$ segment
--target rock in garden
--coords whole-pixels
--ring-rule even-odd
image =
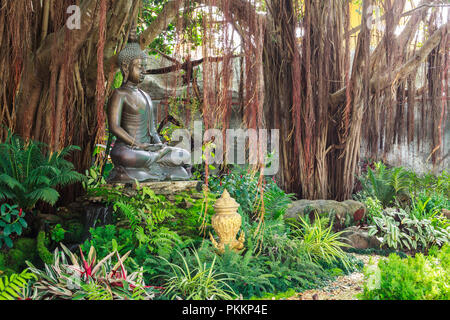
[[[353,248],[360,249],[364,249],[375,248],[380,249],[381,243],[376,236],[369,236],[368,231],[356,226],[351,226],[343,231],[342,236],[342,242],[346,243]]]
[[[350,226],[361,220],[365,216],[366,208],[364,204],[360,202],[352,200],[348,200],[341,202],[330,200],[310,200],[302,199],[294,202],[290,204],[284,217],[299,220],[299,217],[304,217],[307,213],[311,219],[314,219],[314,212],[318,212],[319,216],[327,215],[330,219],[334,221],[334,225],[335,229],[342,229],[346,226]]]

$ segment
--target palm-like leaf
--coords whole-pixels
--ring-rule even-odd
[[[56,190],[57,187],[63,186],[83,180],[84,176],[74,170],[73,164],[64,159],[69,153],[76,150],[80,150],[80,148],[75,146],[69,146],[58,152],[49,153],[45,144],[34,141],[24,142],[21,138],[10,133],[7,138],[5,143],[0,144],[0,151],[2,155],[0,158],[0,199],[11,199],[15,202],[22,208],[26,210],[31,210],[38,201],[43,201],[53,205],[59,199],[59,194]]]

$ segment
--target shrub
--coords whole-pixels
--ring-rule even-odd
[[[25,218],[25,214],[22,209],[19,210],[17,205],[11,205],[5,203],[0,206],[0,249],[3,245],[4,242],[8,248],[13,248],[13,242],[11,238],[14,234],[18,236],[22,235],[23,229],[27,227],[27,223],[24,218]]]
[[[226,188],[230,194],[240,205],[240,209],[247,215],[251,217],[260,211],[262,206],[261,199],[261,188],[263,193],[264,205],[266,216],[270,219],[277,219],[283,215],[287,209],[287,207],[294,197],[294,194],[287,194],[281,189],[277,185],[274,180],[268,179],[264,176],[260,186],[259,173],[237,167],[233,167],[228,173],[220,176],[211,176],[209,184],[210,189],[213,193],[221,195]]]
[[[378,199],[385,208],[390,205],[398,195],[407,193],[412,183],[411,177],[411,173],[400,167],[396,167],[388,169],[383,163],[379,162],[375,164],[375,169],[368,168],[367,175],[359,177],[363,190],[362,192],[368,196],[374,197]]]
[[[443,227],[435,224],[429,219],[424,219],[420,220],[414,216],[410,216],[405,210],[388,208],[383,213],[380,217],[374,217],[375,225],[369,226],[369,236],[377,235],[382,238],[382,244],[394,249],[405,249],[415,251],[427,251],[433,245],[441,246],[445,243],[449,242],[450,238],[450,227],[443,222]]]
[[[364,285],[364,291],[360,298],[368,300],[450,300],[450,270],[449,265],[450,247],[447,243],[437,254],[426,257],[420,253],[413,257],[402,259],[395,254],[391,254],[387,260],[380,260],[377,267],[371,266],[367,267],[365,271],[366,281]]]

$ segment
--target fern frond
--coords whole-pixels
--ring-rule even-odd
[[[9,277],[5,276],[0,279],[0,300],[15,300],[21,297],[22,289],[26,287],[27,283],[32,279],[37,279],[37,277],[26,268],[22,273],[18,274],[13,274]]]

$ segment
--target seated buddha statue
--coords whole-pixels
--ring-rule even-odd
[[[150,96],[138,87],[145,77],[144,67],[148,55],[142,51],[134,33],[123,50],[118,54],[118,61],[123,77],[123,83],[121,87],[113,91],[108,107],[107,113],[110,132],[115,135],[117,139],[110,153],[114,167],[108,180],[111,183],[131,183],[136,180],[140,182],[150,181],[185,180],[189,179],[191,175],[188,168],[191,158],[190,153],[183,149],[172,147],[162,143],[161,139],[156,130],[156,109],[153,105]]]

